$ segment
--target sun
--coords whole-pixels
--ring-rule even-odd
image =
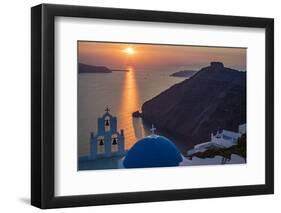
[[[123,49],[123,53],[124,52],[128,55],[134,55],[135,53],[135,49],[131,47],[126,47],[128,48]]]

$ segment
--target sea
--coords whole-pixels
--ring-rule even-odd
[[[125,149],[129,149],[140,139],[150,134],[150,128],[144,125],[141,118],[136,118],[132,117],[132,113],[141,109],[142,104],[146,101],[156,96],[173,85],[187,79],[182,77],[171,77],[170,75],[179,69],[157,70],[135,70],[131,67],[128,72],[124,72],[118,71],[110,73],[98,73],[78,74],[78,150],[79,156],[84,155],[89,153],[89,141],[91,132],[97,133],[97,119],[103,115],[107,107],[111,110],[108,112],[117,117],[118,132],[123,128],[125,137]]]

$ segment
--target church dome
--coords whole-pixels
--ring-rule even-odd
[[[140,140],[136,143],[134,145],[127,153],[125,158],[123,164],[125,168],[137,168],[160,167],[165,167],[178,166],[180,162],[184,159],[182,158],[181,154],[177,148],[170,140],[165,137],[153,134]]]

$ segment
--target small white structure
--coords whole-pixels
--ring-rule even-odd
[[[216,144],[220,145],[226,148],[230,147],[237,144],[238,140],[241,136],[241,134],[239,133],[226,130],[222,130],[220,133],[218,130],[216,134],[211,133],[211,142],[215,143]]]
[[[209,149],[220,149],[232,147],[232,146],[237,145],[238,141],[238,140],[242,135],[246,133],[246,124],[239,125],[238,132],[234,132],[226,130],[218,131],[214,134],[212,132],[211,137],[211,141],[195,145],[193,149],[187,151],[187,155],[191,155],[197,152],[203,152]]]

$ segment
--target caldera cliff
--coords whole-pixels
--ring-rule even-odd
[[[190,148],[196,144],[205,142],[210,140],[210,133],[219,128],[236,131],[239,124],[246,123],[246,72],[243,72],[225,67],[221,62],[212,62],[210,66],[203,68],[199,71],[190,79],[185,80],[171,87],[143,104],[141,116],[146,124],[152,124],[156,125],[157,129],[169,136],[177,138],[181,142],[180,149],[186,149]]]

